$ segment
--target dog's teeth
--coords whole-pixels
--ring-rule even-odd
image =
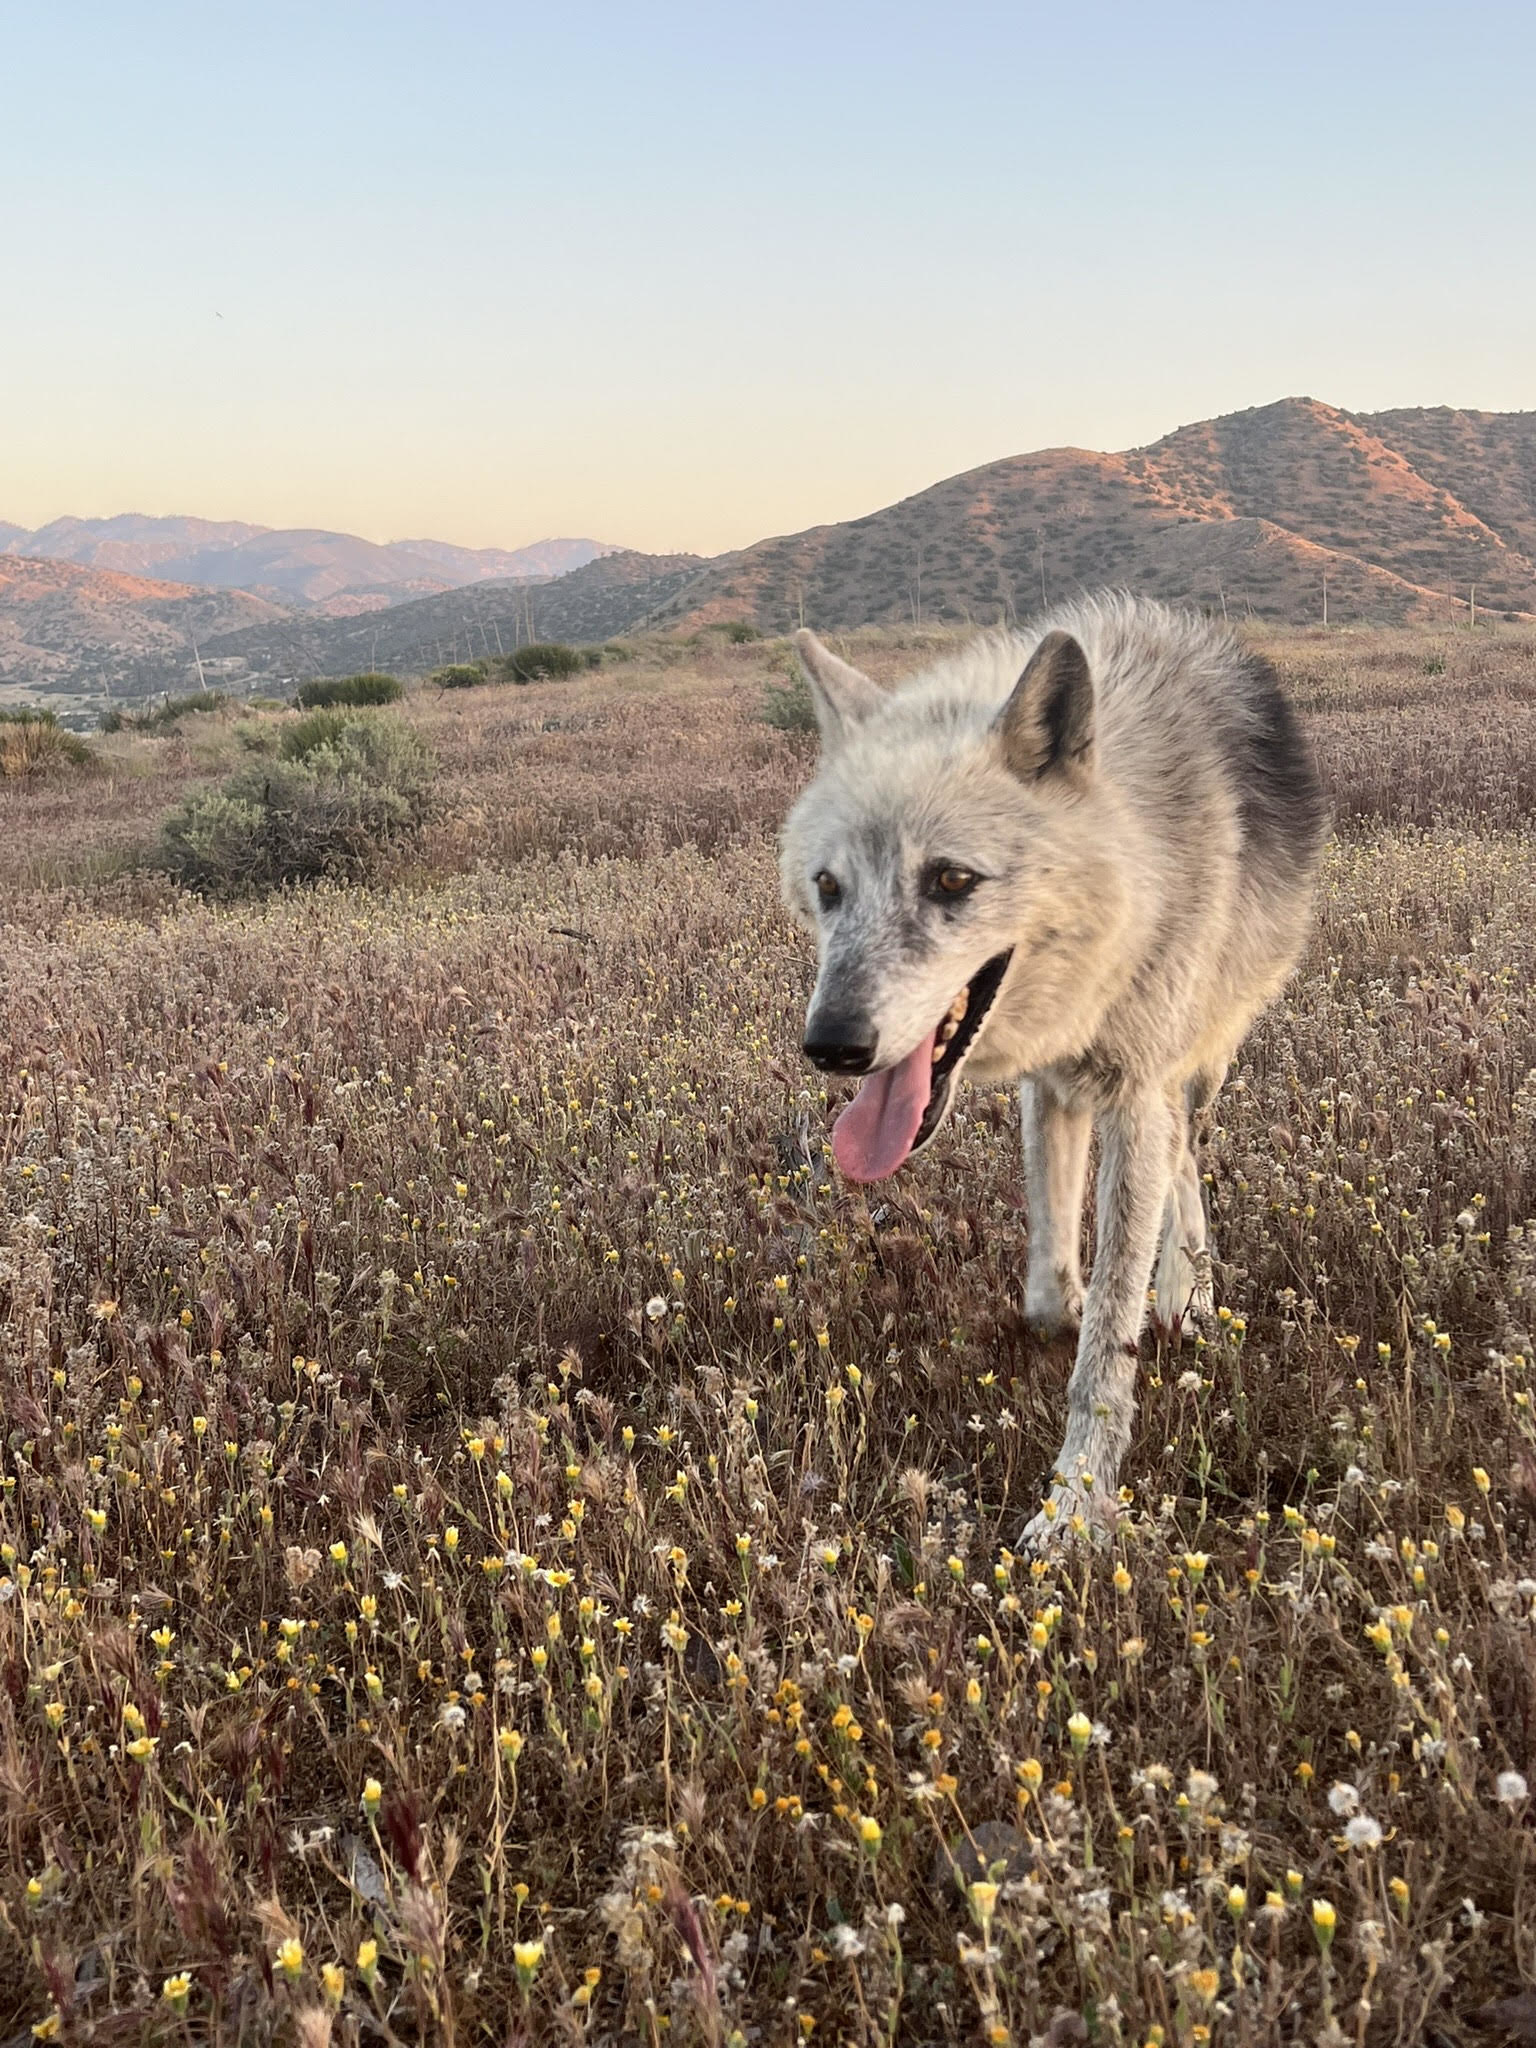
[[[935,1044],[931,1056],[931,1060],[932,1064],[936,1065],[941,1061],[944,1056],[944,1051],[942,1045]]]
[[[956,1024],[963,1019],[968,1007],[969,995],[968,988],[963,988],[953,1001],[947,1014],[948,1019]]]
[[[937,1035],[940,1042],[947,1044],[955,1035],[958,1029],[958,1025],[952,1017],[948,1017],[941,1026]]]

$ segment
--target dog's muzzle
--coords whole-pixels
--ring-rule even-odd
[[[819,1017],[807,1028],[802,1047],[804,1055],[818,1068],[827,1073],[854,1075],[867,1073],[873,1064],[878,1046],[878,1034],[867,1020],[839,1013]]]

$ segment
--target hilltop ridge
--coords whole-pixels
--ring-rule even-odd
[[[949,479],[863,518],[765,540],[710,563],[666,611],[679,624],[740,614],[766,630],[784,630],[801,619],[831,627],[900,619],[985,620],[1021,614],[1093,584],[1124,583],[1155,595],[1293,623],[1321,617],[1325,575],[1332,617],[1396,622],[1465,612],[1473,584],[1484,609],[1536,614],[1536,414],[1402,413],[1359,417],[1308,398],[1295,398],[1183,427],[1144,448],[1117,454],[1063,447],[1008,457]]]

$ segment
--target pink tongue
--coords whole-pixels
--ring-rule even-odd
[[[871,1183],[895,1172],[910,1153],[931,1097],[932,1055],[937,1033],[932,1032],[900,1063],[869,1078],[834,1125],[832,1144],[838,1166],[847,1179]]]

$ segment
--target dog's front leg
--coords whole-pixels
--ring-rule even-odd
[[[1064,1100],[1047,1080],[1026,1080],[1020,1087],[1028,1230],[1025,1312],[1029,1324],[1044,1336],[1080,1324],[1084,1295],[1081,1271],[1082,1206],[1091,1126],[1091,1112]]]
[[[1136,1360],[1150,1276],[1169,1189],[1176,1128],[1173,1107],[1161,1092],[1145,1091],[1114,1104],[1100,1119],[1100,1162],[1097,1187],[1097,1243],[1074,1369],[1069,1383],[1068,1424],[1048,1502],[1024,1531],[1023,1542],[1035,1546],[1063,1532],[1075,1513],[1112,1521],[1120,1460],[1129,1441],[1134,1411]]]

